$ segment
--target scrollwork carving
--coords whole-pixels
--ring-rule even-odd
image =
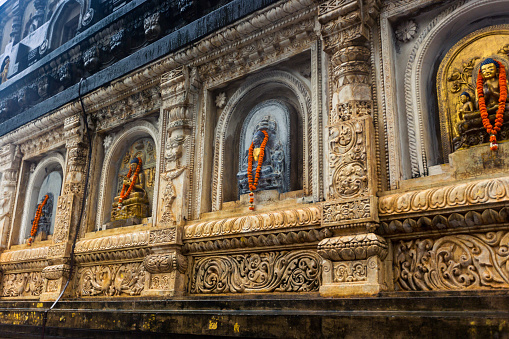
[[[176,241],[176,228],[165,228],[167,229],[162,229],[150,231],[149,239],[149,243],[152,244],[173,243]]]
[[[321,273],[320,260],[316,252],[308,251],[298,251],[284,252],[271,252],[256,254],[243,254],[227,256],[215,256],[196,259],[192,273],[191,293],[232,293],[255,292],[302,292],[317,291],[320,285]]]
[[[395,247],[394,258],[395,278],[400,288],[406,290],[453,290],[509,288],[509,268],[508,264],[509,254],[509,234],[506,230],[481,234],[462,234],[442,237],[435,239],[430,238],[405,241],[400,241]]]
[[[367,280],[367,268],[366,261],[353,261],[351,262],[342,262],[334,265],[333,282],[359,282]]]
[[[6,274],[3,276],[2,283],[3,288],[2,291],[2,297],[18,297],[20,296],[33,297],[39,296],[43,290],[43,279],[40,272],[26,272],[24,273],[18,273]]]
[[[143,291],[146,275],[143,264],[141,263],[128,263],[124,264],[104,265],[80,268],[78,271],[78,285],[76,289],[78,296],[113,296],[128,295],[133,296],[138,295]]]

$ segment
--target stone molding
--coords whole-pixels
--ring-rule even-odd
[[[75,253],[79,254],[81,253],[112,250],[117,250],[125,248],[147,246],[149,242],[150,231],[146,231],[141,231],[98,238],[81,240],[76,243]]]
[[[44,259],[46,258],[48,254],[49,246],[42,247],[30,248],[27,249],[10,251],[6,251],[0,254],[0,260],[1,264],[6,263],[37,260]]]
[[[184,242],[188,240],[248,233],[254,232],[297,227],[313,226],[321,224],[321,209],[315,206],[298,209],[279,211],[254,215],[242,216],[205,222],[189,225],[184,227]]]
[[[327,260],[336,261],[346,261],[367,259],[373,256],[376,256],[383,260],[385,259],[388,253],[388,244],[385,239],[373,233],[369,233],[358,235],[327,238],[321,241],[318,245],[318,252],[321,257]]]
[[[154,254],[145,257],[143,263],[146,271],[152,274],[167,273],[177,271],[183,274],[186,272],[188,266],[188,262],[186,257],[176,252],[172,252],[174,253]]]
[[[66,264],[60,264],[58,265],[48,266],[43,269],[42,272],[42,277],[49,280],[56,280],[63,277],[68,278],[70,270],[70,266]]]

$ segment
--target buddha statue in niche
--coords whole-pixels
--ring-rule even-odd
[[[239,190],[239,194],[245,194],[256,191],[269,190],[276,189],[283,193],[286,189],[284,183],[285,155],[277,133],[277,124],[267,116],[256,127],[249,149],[245,150],[237,177]],[[251,173],[249,175],[249,169],[251,169]]]
[[[500,62],[491,58],[487,58],[480,65],[476,83],[476,104],[477,110],[474,110],[470,102],[470,96],[467,92],[463,92],[460,96],[460,102],[457,108],[457,113],[460,120],[456,126],[459,136],[453,139],[454,149],[457,149],[487,142],[490,141],[490,148],[495,151],[498,147],[497,140],[507,139],[509,136],[509,131],[505,125],[509,120],[509,105],[506,100],[507,96],[507,85],[504,65]]]
[[[130,162],[129,171],[123,179],[121,193],[115,197],[112,205],[111,220],[119,220],[131,218],[144,218],[148,216],[149,208],[149,201],[146,189],[145,188],[145,179],[142,167],[143,165],[140,157],[135,156]]]

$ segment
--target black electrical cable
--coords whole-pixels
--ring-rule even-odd
[[[71,249],[70,258],[70,266],[67,281],[62,291],[51,307],[44,312],[43,316],[42,329],[42,333],[41,338],[44,339],[45,334],[45,330],[47,319],[48,314],[55,306],[60,300],[64,294],[71,280],[75,263],[75,256],[74,258],[75,247],[78,237],[85,207],[86,200],[87,194],[90,171],[92,149],[92,145],[90,132],[86,115],[81,92],[82,84],[86,79],[82,78],[81,77],[78,88],[78,93],[79,99],[81,106],[81,112],[83,120],[88,143],[88,158],[86,171],[84,192],[82,200],[81,208],[73,241]]]

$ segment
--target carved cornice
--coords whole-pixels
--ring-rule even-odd
[[[278,229],[308,226],[320,225],[321,221],[321,211],[319,207],[308,207],[299,209],[279,211],[255,215],[243,216],[217,220],[186,226],[184,232],[184,240],[196,239],[247,233],[261,231],[268,231]]]
[[[132,247],[140,247],[148,245],[150,231],[141,231],[137,232],[115,235],[92,239],[87,239],[76,242],[75,253],[78,254],[89,252],[95,252],[113,250],[117,250]]]
[[[65,144],[65,136],[63,126],[57,126],[53,128],[48,132],[41,135],[37,137],[31,138],[20,144],[20,150],[23,155],[25,159],[35,155],[39,155],[50,150],[55,149]]]
[[[479,180],[456,184],[440,187],[386,195],[379,198],[379,215],[381,218],[386,217],[397,217],[398,214],[421,213],[433,211],[443,211],[471,206],[482,205],[486,208],[497,203],[505,202],[509,200],[509,177],[502,177],[500,178]]]
[[[325,259],[333,261],[342,261],[367,259],[373,256],[377,256],[383,260],[388,255],[388,243],[384,238],[372,233],[358,235],[327,238],[321,241],[318,245],[318,254]]]
[[[48,254],[49,246],[44,246],[46,247],[41,247],[25,249],[21,250],[9,251],[4,252],[0,254],[0,262],[3,263],[37,260],[46,258]]]

